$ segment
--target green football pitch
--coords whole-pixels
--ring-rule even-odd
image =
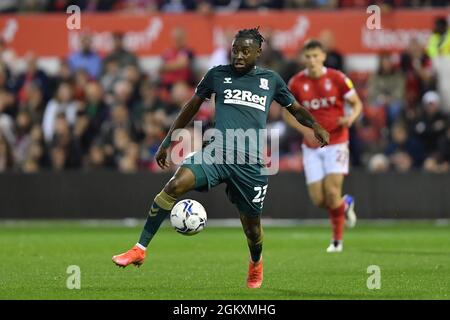
[[[141,228],[107,224],[88,225],[80,222],[30,222],[16,223],[0,223],[0,299],[221,299],[234,300],[257,299],[450,299],[450,226],[431,223],[396,223],[392,224],[364,223],[346,233],[344,253],[328,255],[325,251],[329,241],[330,231],[327,225],[302,225],[290,227],[266,227],[264,247],[264,281],[262,289],[252,290],[245,287],[248,256],[246,241],[240,228],[222,228],[209,226],[200,234],[190,237],[185,237],[166,227],[162,228],[149,248],[145,264],[140,269],[133,266],[121,270],[111,262],[111,256],[127,249],[135,243]],[[70,265],[78,266],[80,271],[80,289],[67,289],[67,279],[74,276],[67,272]],[[366,283],[377,284],[373,277],[379,276],[380,289],[369,289]],[[373,265],[378,266],[380,272],[368,273]]]

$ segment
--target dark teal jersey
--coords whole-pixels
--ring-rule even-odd
[[[256,67],[247,73],[242,75],[234,71],[231,65],[222,65],[210,69],[199,83],[196,89],[196,95],[203,99],[209,99],[214,92],[215,94],[215,128],[221,132],[224,138],[232,133],[237,137],[235,141],[241,137],[246,141],[245,154],[258,154],[259,159],[261,155],[261,136],[258,134],[261,129],[265,129],[269,110],[271,104],[274,100],[284,107],[290,106],[294,102],[294,98],[284,82],[276,72],[258,67]],[[223,145],[226,150],[235,149],[233,150],[244,151],[237,142],[232,147],[227,139],[227,145]],[[254,140],[254,136],[253,132],[257,133],[257,140]]]

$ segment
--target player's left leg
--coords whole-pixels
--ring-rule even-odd
[[[240,213],[240,217],[243,229],[246,236],[249,249],[250,253],[250,257],[248,274],[247,281],[247,287],[252,288],[257,288],[261,287],[263,279],[263,267],[262,256],[263,236],[263,232],[260,219],[260,215],[252,217],[244,213]]]
[[[345,202],[342,197],[342,189],[344,178],[344,174],[328,174],[324,179],[325,202],[328,209],[332,226],[333,236],[331,243],[326,252],[341,252],[343,249],[343,236],[345,220],[345,211],[346,207]]]
[[[263,236],[263,232],[260,219],[267,190],[268,184],[268,176],[261,174],[261,167],[257,165],[248,165],[244,166],[229,166],[230,173],[230,178],[226,181],[227,187],[227,195],[230,201],[236,206],[239,211],[244,232],[246,236],[250,254],[247,282],[247,288],[258,288],[262,285],[263,277],[263,261],[262,256]]]

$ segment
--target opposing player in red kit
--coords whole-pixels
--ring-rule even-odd
[[[308,128],[301,125],[287,112],[283,113],[286,122],[304,135],[304,142],[302,146],[304,168],[309,194],[312,201],[318,207],[327,209],[329,213],[333,231],[333,236],[327,252],[341,252],[343,248],[343,234],[346,216],[348,226],[353,227],[356,222],[356,215],[354,209],[354,198],[349,195],[342,196],[342,191],[344,176],[348,174],[349,168],[349,128],[359,116],[362,110],[362,104],[354,88],[351,80],[340,71],[324,66],[326,55],[321,43],[315,40],[310,40],[303,46],[303,53],[306,69],[293,76],[289,83],[289,89],[300,104],[307,108],[317,120],[330,134],[330,144],[321,148],[311,138],[311,133]],[[353,111],[349,116],[345,114],[344,109],[346,101]]]

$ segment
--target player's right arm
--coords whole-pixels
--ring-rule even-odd
[[[163,169],[169,167],[170,163],[167,159],[167,151],[170,146],[172,134],[175,130],[183,128],[192,120],[200,108],[204,100],[209,99],[214,91],[214,75],[213,77],[214,68],[211,68],[201,80],[196,89],[195,93],[192,97],[183,107],[177,116],[174,122],[171,126],[165,138],[159,148],[156,154],[156,160],[159,166]]]
[[[156,160],[159,166],[163,169],[169,167],[170,163],[167,159],[167,151],[170,146],[172,134],[175,130],[183,128],[189,123],[190,123],[198,111],[200,107],[204,100],[200,97],[194,94],[192,98],[184,105],[182,109],[178,114],[175,120],[171,126],[165,138],[161,144],[156,154]]]

